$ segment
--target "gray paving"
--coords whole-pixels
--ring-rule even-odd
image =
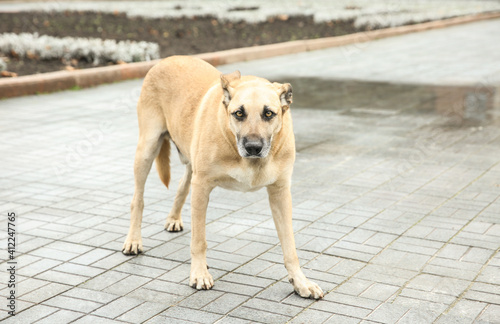
[[[306,94],[296,87],[296,104],[292,108],[297,145],[297,159],[293,178],[294,224],[298,252],[304,272],[327,292],[323,301],[304,300],[293,293],[282,264],[282,256],[264,190],[247,194],[216,189],[212,194],[207,220],[208,262],[216,282],[212,291],[197,291],[189,287],[190,199],[183,210],[185,232],[167,234],[162,227],[184,169],[176,158],[172,159],[173,188],[166,190],[153,170],[147,183],[143,231],[145,254],[134,257],[123,256],[120,251],[127,232],[133,185],[132,167],[137,135],[135,107],[142,80],[138,80],[82,90],[4,100],[0,101],[0,172],[1,245],[6,246],[7,212],[17,212],[17,317],[8,317],[5,299],[0,305],[0,319],[7,323],[312,323],[500,323],[500,133],[497,106],[489,107],[485,119],[456,118],[427,108],[437,103],[433,97],[410,109],[399,109],[404,98],[397,92],[357,92],[349,96],[365,100],[336,102],[342,97],[336,88],[316,87]],[[241,71],[275,77],[291,76],[308,80],[301,71],[333,78],[341,76],[319,65],[315,57],[327,57],[334,49],[238,64]],[[384,40],[366,47],[366,53],[385,44],[387,52],[406,45],[412,49],[413,40],[431,48],[436,42],[432,35],[462,33],[469,28],[472,34],[498,20]],[[2,247],[0,296],[8,295],[7,253]],[[315,97],[327,98],[331,93],[333,109],[319,109]],[[353,62],[361,64],[368,57],[359,55]],[[288,64],[299,59],[301,64]]]
[[[299,53],[294,55],[263,60],[257,65],[255,61],[244,64],[238,63],[227,66],[228,70],[235,68],[239,69],[244,73],[254,73],[270,78],[278,76],[333,78],[385,82],[451,85],[479,83],[500,85],[500,19],[490,20],[396,37],[371,41],[368,36],[362,38],[367,42],[312,52]]]

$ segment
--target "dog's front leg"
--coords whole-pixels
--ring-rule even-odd
[[[288,185],[283,185],[275,184],[268,187],[269,199],[274,221],[282,247],[284,258],[284,263],[289,275],[289,280],[293,285],[295,290],[301,297],[318,299],[323,297],[323,291],[317,284],[307,279],[300,268],[300,266],[296,251],[292,222],[292,202],[290,188]]]
[[[207,182],[195,176],[191,183],[192,188],[191,205],[192,238],[191,239],[191,261],[190,286],[199,290],[202,289],[210,289],[213,287],[214,283],[213,279],[208,270],[206,259],[206,251],[207,247],[205,226],[206,224],[206,214],[210,192],[212,191],[213,187],[207,185]]]

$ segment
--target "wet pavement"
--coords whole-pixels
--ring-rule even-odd
[[[145,254],[133,257],[123,256],[120,251],[128,229],[130,201],[133,193],[132,163],[138,136],[135,107],[142,80],[124,82],[90,89],[4,100],[0,101],[0,171],[0,207],[2,214],[16,212],[16,317],[6,319],[4,323],[217,323],[499,323],[500,311],[500,134],[496,93],[473,84],[402,84],[381,80],[340,80],[334,72],[329,79],[316,58],[334,49],[281,57],[282,63],[309,57],[319,76],[295,75],[293,70],[270,69],[279,58],[243,63],[239,67],[244,73],[258,74],[266,65],[268,78],[291,81],[295,89],[292,113],[297,144],[297,159],[293,178],[294,228],[298,252],[303,271],[326,291],[323,301],[305,300],[294,294],[287,278],[265,191],[242,193],[216,189],[212,194],[207,217],[208,263],[216,283],[212,291],[197,291],[189,287],[190,199],[183,209],[185,231],[170,234],[162,229],[184,168],[174,155],[172,162],[172,189],[166,190],[153,169],[146,185],[143,236]],[[1,271],[0,296],[9,296],[9,273]],[[7,217],[1,219],[1,244],[7,247]],[[458,93],[468,100],[456,101],[440,94]],[[0,305],[2,319],[8,318],[6,301]],[[375,43],[377,49],[385,42],[394,49],[394,38]],[[1,267],[6,270],[8,254],[3,249]],[[432,44],[433,36],[420,32],[420,36]],[[235,66],[223,66],[222,71],[232,70]]]

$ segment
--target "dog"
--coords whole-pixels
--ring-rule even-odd
[[[122,252],[127,255],[134,255],[142,252],[141,228],[145,183],[154,159],[161,180],[168,187],[170,179],[170,141],[174,144],[186,169],[177,191],[173,206],[166,219],[165,230],[172,232],[183,231],[181,210],[191,187],[191,268],[189,285],[199,290],[213,288],[214,281],[208,270],[206,259],[207,244],[205,230],[207,208],[211,191],[216,187],[247,192],[266,187],[274,221],[281,244],[289,280],[298,294],[303,297],[318,299],[323,297],[323,292],[319,286],[306,278],[300,267],[296,251],[292,222],[291,178],[295,156],[295,142],[289,109],[292,102],[292,87],[289,83],[281,84],[253,76],[241,76],[239,70],[229,74],[222,74],[210,64],[200,59],[187,56],[173,56],[163,60],[153,67],[145,77],[137,107],[139,130],[139,139],[134,162],[135,189],[131,207],[131,224]]]

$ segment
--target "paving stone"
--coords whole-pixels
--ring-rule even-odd
[[[156,316],[144,323],[153,324],[167,323],[180,324],[187,324],[192,323],[194,322],[178,319],[170,317],[162,316],[158,315],[160,316]]]
[[[230,316],[226,316],[217,322],[219,324],[250,324],[254,322],[250,321],[234,317]]]
[[[367,318],[368,319],[376,322],[389,323],[395,323],[399,320],[408,312],[409,308],[405,306],[394,304],[384,303],[375,309]]]
[[[129,258],[122,253],[120,252],[115,252],[115,253],[108,256],[92,264],[92,266],[98,268],[109,269],[129,260]]]
[[[462,299],[455,304],[448,314],[460,318],[465,318],[474,320],[485,308],[487,304],[479,302],[467,300]]]
[[[235,317],[249,320],[253,322],[262,323],[269,323],[269,324],[273,323],[277,324],[278,323],[284,323],[288,321],[290,317],[254,309],[241,306],[231,312],[230,315]]]
[[[144,302],[140,305],[133,308],[129,311],[118,317],[117,320],[119,320],[134,323],[141,323],[149,319],[162,312],[170,306],[159,303]]]
[[[252,308],[265,311],[279,314],[287,316],[292,317],[296,316],[301,310],[301,308],[289,305],[276,302],[272,302],[267,300],[257,298],[251,299],[242,306]]]
[[[110,324],[123,323],[118,321],[117,321],[101,317],[90,315],[86,315],[88,316],[84,316],[72,323],[83,324],[91,324],[95,323]]]
[[[163,316],[190,321],[195,321],[201,323],[213,323],[222,317],[222,315],[191,309],[178,306],[177,307],[173,307],[169,309],[162,313]]]
[[[188,296],[194,293],[193,288],[188,286],[189,285],[174,283],[170,282],[161,280],[153,280],[142,286],[147,289],[160,291],[162,292],[179,295],[184,296]]]
[[[254,259],[254,260],[237,269],[236,268],[236,273],[239,273],[249,275],[256,275],[272,266],[274,263],[263,260],[258,259]]]
[[[474,290],[470,290],[466,292],[465,297],[466,299],[470,300],[483,302],[488,303],[493,303],[500,304],[500,296],[497,292],[495,293],[478,291]]]
[[[335,314],[331,317],[325,322],[324,323],[332,324],[337,323],[343,323],[350,324],[359,323],[363,322],[360,319],[360,318],[351,317],[342,315]]]
[[[390,285],[395,285],[400,286],[404,285],[407,281],[415,276],[418,272],[409,270],[390,267],[391,266],[372,265],[368,265],[362,269],[356,274],[356,278],[382,283]]]
[[[138,288],[129,293],[127,296],[137,299],[154,303],[162,303],[167,306],[171,306],[176,304],[181,301],[184,297],[183,296],[175,295],[170,294],[158,291],[148,289],[144,288]]]
[[[45,306],[46,305],[36,305],[23,312],[21,312],[2,321],[4,323],[18,323],[22,322],[27,323],[31,323],[36,321],[57,311],[57,308]]]
[[[30,252],[31,256],[32,255],[63,261],[67,261],[76,257],[80,255],[79,254],[70,252],[57,250],[46,247],[41,247],[43,248],[40,248]]]
[[[119,296],[110,294],[104,292],[93,290],[76,287],[65,292],[62,294],[65,296],[86,300],[100,302],[98,303],[106,304],[120,297]]]
[[[499,280],[500,206],[498,189],[500,132],[496,124],[497,102],[488,102],[488,111],[476,111],[484,120],[461,124],[449,114],[465,114],[460,110],[477,97],[482,84],[497,88],[500,79],[480,79],[495,71],[500,50],[496,41],[498,19],[372,41],[360,47],[357,55],[344,56],[347,46],[220,66],[221,71],[236,70],[295,85],[293,114],[297,152],[292,189],[295,237],[299,260],[305,275],[323,287],[325,300],[301,299],[289,284],[265,189],[250,194],[214,189],[207,216],[208,262],[216,282],[213,291],[198,291],[188,286],[190,271],[190,201],[183,207],[184,232],[167,234],[162,227],[176,191],[166,189],[153,171],[148,179],[142,232],[145,254],[133,257],[122,255],[121,248],[128,230],[133,189],[132,165],[138,133],[135,108],[142,80],[134,80],[82,90],[2,100],[0,104],[2,140],[0,211],[18,211],[17,321],[48,323],[66,322],[85,323],[190,323],[194,322],[245,323],[325,322],[330,323],[492,323],[499,317]],[[96,131],[102,131],[103,139],[86,155],[67,165],[68,154]],[[171,164],[173,184],[179,182],[185,167],[174,157]],[[466,78],[456,106],[450,98],[460,77]],[[99,129],[101,120],[109,120],[113,130]],[[6,280],[0,281],[0,295],[8,292]],[[7,318],[6,305],[0,305],[0,320]],[[396,83],[413,82],[411,86]]]
[[[400,323],[408,324],[413,323],[427,323],[432,322],[437,319],[438,316],[437,312],[432,311],[428,309],[422,308],[412,308],[397,322]]]
[[[44,302],[43,304],[46,305],[69,310],[85,313],[89,313],[94,310],[102,306],[102,304],[92,301],[87,301],[70,297],[60,296],[56,296]]]
[[[59,241],[56,241],[51,243],[46,246],[48,248],[72,253],[81,254],[85,253],[93,249],[90,247],[72,243]],[[64,215],[65,216],[68,214]]]
[[[205,306],[218,298],[224,294],[224,293],[212,290],[206,291],[199,291],[192,294],[188,297],[183,300],[179,303],[179,306],[187,307],[188,308],[199,309]],[[214,312],[216,311],[211,311]]]
[[[334,267],[334,266],[339,264],[342,260],[343,259],[331,257],[324,255],[319,255],[319,256],[307,264],[306,267],[312,269],[320,271],[327,271]]]
[[[123,295],[135,290],[139,287],[141,287],[152,280],[152,279],[139,276],[130,275],[124,277],[120,280],[110,285],[102,290],[108,293],[118,295]],[[88,285],[87,287],[91,289],[94,287],[99,287],[99,285]]]
[[[327,312],[324,312],[312,309],[307,309],[304,311],[294,318],[292,320],[290,323],[295,324],[318,323],[322,323],[332,316],[332,314]]]
[[[345,259],[341,259],[339,263],[329,270],[329,272],[338,275],[345,276],[349,277],[357,272],[361,269],[366,265],[366,263],[354,260]]]
[[[423,272],[439,276],[449,276],[465,280],[473,280],[477,273],[473,270],[468,270],[462,269],[455,267],[448,267],[450,264],[447,266],[443,266],[437,265],[429,264],[425,266]],[[464,266],[468,266],[465,263]]]
[[[374,300],[385,301],[389,299],[392,296],[399,290],[399,286],[385,285],[387,284],[374,283],[367,289],[360,294],[360,297],[363,297]]]
[[[272,266],[259,273],[258,276],[261,277],[275,280],[279,280],[285,277],[287,277],[288,273],[287,271],[282,264],[273,264]]]
[[[249,299],[249,297],[230,293],[225,293],[220,297],[214,300],[203,308],[203,310],[214,313],[221,314],[228,314],[234,309],[242,304]]]
[[[371,260],[374,256],[371,254],[340,248],[333,246],[328,249],[324,252],[325,254],[337,257],[350,259],[363,262],[367,262]]]
[[[91,279],[87,281],[79,287],[95,290],[102,290],[114,284],[129,276],[124,273],[113,271],[109,271],[104,273],[97,277]]]
[[[69,262],[60,265],[52,269],[55,271],[78,275],[83,276],[93,277],[97,276],[105,271],[105,270],[93,267],[80,265]]]
[[[406,288],[402,290],[399,296],[412,298],[441,304],[450,305],[456,299],[452,296],[435,292],[431,292],[431,293],[413,289]]]
[[[22,299],[30,302],[37,303],[41,303],[41,302],[58,295],[72,288],[70,287],[72,286],[56,283],[50,283],[38,289],[36,289],[22,296]]]
[[[232,272],[222,278],[225,281],[242,284],[264,288],[274,283],[274,280],[263,278],[261,278],[256,276],[246,275]]]
[[[248,286],[235,283],[227,282],[223,280],[218,280],[215,285],[213,289],[217,291],[226,292],[236,292],[239,294],[250,296],[254,296],[255,295],[263,289],[259,287],[249,286]]]
[[[156,278],[162,275],[167,271],[155,268],[145,266],[128,262],[126,262],[114,268],[115,271],[123,272],[134,275],[139,276],[152,278]]]
[[[178,283],[186,281],[189,277],[190,271],[190,265],[188,264],[182,264],[177,267],[169,271],[165,274],[158,278],[159,279],[174,282],[178,282]]]
[[[112,251],[100,249],[94,249],[72,260],[73,263],[81,264],[86,265],[90,265],[95,262],[108,256],[114,252]]]
[[[130,263],[133,263],[149,267],[157,268],[163,270],[170,270],[180,265],[178,262],[174,262],[174,261],[157,258],[150,257],[145,255],[141,256],[141,258],[135,258],[130,260],[125,256],[121,253],[117,253],[117,258],[119,254],[121,256],[123,260],[129,260]],[[94,266],[98,266],[95,263]]]
[[[357,306],[351,306],[343,304],[336,302],[330,302],[324,301],[326,302],[316,303],[310,306],[312,307],[310,308],[328,312],[340,315],[349,316],[361,319],[366,317],[372,311],[369,309]]]
[[[17,248],[18,252],[26,253],[31,251],[42,246],[44,246],[51,242],[53,242],[53,240],[40,237],[35,237],[33,238],[28,240],[26,237],[26,241],[21,245]]]
[[[448,244],[445,246],[439,251],[438,256],[442,258],[447,258],[457,260],[461,259],[462,256],[468,251],[469,247],[467,246],[458,245],[454,244]]]
[[[388,266],[410,270],[417,271],[425,265],[430,258],[429,256],[420,254],[404,252],[399,251],[391,249],[387,249],[373,259],[372,263]]]
[[[16,314],[19,314],[25,310],[29,309],[34,306],[35,306],[35,304],[31,302],[24,301],[20,299],[19,298],[16,302]],[[7,307],[7,303],[4,303],[6,304],[0,306],[3,312],[4,311],[10,311],[9,307],[8,309]],[[9,316],[6,317],[10,317],[10,314]]]
[[[300,297],[296,292],[292,292],[289,296],[281,301],[281,303],[295,306],[300,307],[304,309],[308,307],[315,302],[316,302],[316,300],[309,298],[308,299]],[[323,289],[324,293],[327,294],[328,289]],[[319,283],[320,287],[324,288],[322,284],[323,283]]]
[[[399,296],[393,303],[394,304],[405,306],[411,309],[399,320],[407,323],[411,320],[416,321],[432,321],[436,319],[443,311],[447,309],[447,305],[441,303],[437,303],[423,300],[416,298],[411,298]]]
[[[31,277],[43,272],[49,269],[51,269],[58,265],[62,263],[61,261],[52,260],[48,259],[42,259],[37,262],[35,262],[26,267],[22,267],[18,270],[18,274],[27,276]]]
[[[36,322],[38,324],[44,324],[65,323],[69,323],[74,321],[79,318],[84,316],[84,314],[82,313],[72,311],[64,310],[60,310]]]
[[[28,293],[41,287],[49,284],[49,282],[32,278],[26,278],[28,279],[21,281],[23,282],[19,282],[19,284],[16,288],[16,295],[20,297],[27,293]]]
[[[330,247],[335,243],[337,242],[337,239],[332,238],[328,238],[322,237],[323,238],[316,237],[311,240],[309,240],[306,244],[302,245],[298,245],[299,250],[303,250],[315,252],[322,252],[326,249]]]
[[[499,319],[500,313],[500,306],[498,305],[488,305],[485,311],[479,316],[479,320],[485,321],[488,322],[493,323]]]
[[[136,307],[142,303],[142,301],[128,297],[121,297],[117,299],[96,310],[92,314],[94,315],[113,319],[126,312]]]
[[[345,294],[341,294],[334,291],[325,296],[324,300],[336,303],[339,303],[347,305],[363,307],[363,308],[372,309],[372,310],[378,307],[381,303],[378,301],[362,297],[358,297]]]
[[[469,286],[469,282],[467,281],[451,278],[438,276],[427,274],[421,274],[412,280],[407,286],[408,288],[412,288],[429,292],[451,295],[457,297]]]
[[[500,272],[500,267],[492,266],[488,266],[482,271],[477,279],[477,281],[488,283],[496,285],[500,285],[500,277],[498,276],[499,270]]]
[[[359,295],[368,289],[373,283],[374,282],[366,280],[355,278],[350,278],[350,279],[344,282],[340,285],[339,284],[338,288],[335,290],[340,293],[347,294],[355,296]]]
[[[49,270],[47,271],[42,273],[36,276],[36,278],[58,283],[70,285],[75,286],[84,282],[89,278],[84,276],[66,273],[61,272],[53,270]]]

